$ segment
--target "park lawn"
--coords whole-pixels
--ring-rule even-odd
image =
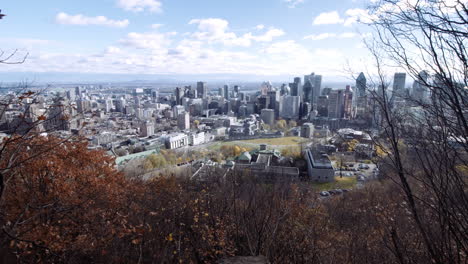
[[[248,140],[234,141],[235,142],[245,143],[252,144],[265,144],[277,146],[282,146],[299,145],[300,143],[307,142],[307,139],[299,137],[281,137],[279,138],[264,138]]]
[[[301,143],[309,141],[307,139],[299,137],[282,137],[280,138],[266,138],[247,140],[241,140],[222,142],[217,142],[208,146],[207,149],[216,151],[220,149],[224,145],[234,145],[245,148],[250,149],[254,149],[258,148],[260,144],[266,144],[270,146],[273,146],[278,149],[282,149],[288,147],[288,148],[295,147],[300,151],[299,147]]]
[[[325,183],[312,183],[312,187],[320,191],[326,191],[336,189],[349,189],[354,188],[354,187],[357,183],[357,178],[353,176],[351,177],[345,177],[341,178],[338,176],[335,177],[335,182]]]

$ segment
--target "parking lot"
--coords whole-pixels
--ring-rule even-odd
[[[345,178],[350,177],[355,177],[357,180],[356,188],[362,188],[366,182],[372,180],[377,179],[379,171],[376,165],[371,163],[372,164],[356,162],[352,162],[346,163],[346,166],[339,167],[336,162],[331,162],[335,170],[335,177],[341,177]],[[348,189],[334,189],[332,190],[324,191],[320,192],[321,197],[326,197],[332,195],[341,194],[348,191]]]

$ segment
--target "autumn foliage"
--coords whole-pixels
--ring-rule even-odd
[[[160,177],[144,181],[124,178],[114,167],[113,159],[101,152],[88,150],[85,141],[63,142],[53,138],[39,137],[32,140],[18,158],[23,162],[7,171],[7,185],[0,204],[1,245],[0,250],[6,262],[125,263],[212,263],[229,256],[263,255],[272,263],[398,263],[399,254],[406,263],[430,263],[430,259],[421,242],[400,189],[388,183],[376,183],[363,190],[324,200],[318,199],[317,194],[306,184],[284,182],[267,185],[248,174],[210,175],[203,182],[184,178]],[[42,153],[40,157],[31,159],[35,153]],[[43,150],[54,146],[50,151]]]

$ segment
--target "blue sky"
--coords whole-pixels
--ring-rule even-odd
[[[56,72],[166,74],[219,74],[300,75],[314,71],[321,74],[337,76],[347,74],[344,70],[348,64],[357,69],[363,66],[362,59],[367,55],[362,43],[362,35],[367,29],[356,22],[367,18],[365,8],[368,3],[363,0],[331,0],[327,1],[305,0],[144,0],[84,0],[80,1],[62,0],[17,0],[1,3],[0,8],[7,16],[0,21],[0,48],[7,52],[19,48],[18,59],[26,53],[30,55],[23,65],[1,65],[0,72]]]

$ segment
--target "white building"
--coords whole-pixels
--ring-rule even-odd
[[[189,145],[188,142],[188,136],[185,134],[179,133],[181,134],[176,134],[168,135],[165,140],[165,142],[166,148],[171,149],[175,149],[183,147]]]
[[[174,118],[178,118],[179,114],[183,113],[184,111],[185,113],[185,109],[184,106],[180,105],[177,105],[173,107],[173,116]]]
[[[205,143],[205,133],[203,132],[199,132],[201,133],[191,133],[189,136],[189,144],[193,146],[199,145]]]

